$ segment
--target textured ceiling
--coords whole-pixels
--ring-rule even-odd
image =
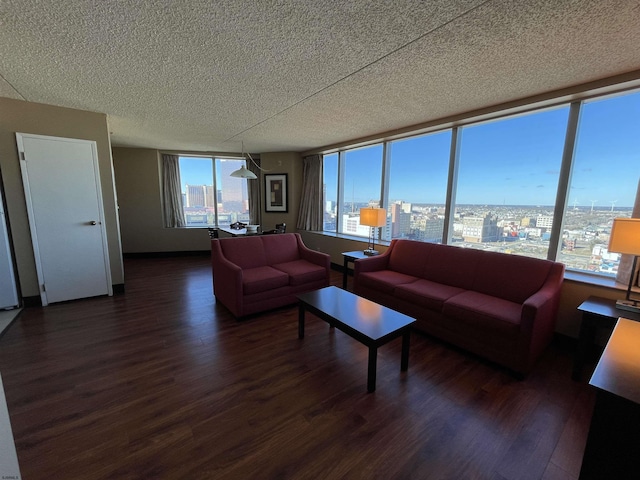
[[[0,96],[107,113],[114,145],[197,151],[238,151],[242,142],[249,151],[309,150],[640,69],[640,0],[615,0],[144,0],[78,0],[50,1],[2,0],[0,7]]]

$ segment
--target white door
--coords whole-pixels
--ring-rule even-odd
[[[14,273],[12,256],[9,241],[4,207],[2,197],[2,192],[0,192],[0,309],[14,308],[18,306],[18,300],[16,282]]]
[[[112,296],[112,289],[100,184],[96,144],[91,141],[16,133],[24,187],[41,297],[44,306],[49,303],[108,294]]]

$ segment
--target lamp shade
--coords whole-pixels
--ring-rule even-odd
[[[363,225],[373,227],[383,227],[386,223],[386,210],[381,208],[375,208],[367,207],[360,209],[360,224]]]
[[[243,165],[242,165],[240,169],[234,171],[229,175],[232,177],[240,178],[253,179],[257,179],[257,176]]]
[[[615,218],[613,221],[608,250],[614,253],[630,254],[640,256],[640,219],[622,218]]]

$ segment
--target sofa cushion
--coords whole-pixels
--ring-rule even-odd
[[[249,295],[269,290],[288,285],[289,283],[289,276],[284,272],[268,266],[244,269],[242,279],[244,295]]]
[[[391,251],[388,263],[388,269],[416,277],[421,277],[424,269],[424,265],[430,251],[434,244],[418,242],[402,241],[397,241]]]
[[[300,258],[299,250],[296,235],[292,233],[287,234],[267,235],[260,237],[263,242],[267,265],[279,264],[296,260]]]
[[[522,303],[541,288],[549,275],[553,262],[529,257],[492,252],[482,252],[477,271],[482,272],[473,283],[472,290],[514,302]]]
[[[220,247],[225,258],[236,265],[243,269],[249,269],[267,265],[267,261],[265,251],[260,236],[254,237],[243,237],[223,238],[218,240]]]
[[[471,289],[476,275],[478,261],[480,256],[483,252],[474,249],[445,245],[435,245],[430,254],[421,276],[425,279],[440,283],[465,289]]]
[[[322,280],[326,278],[326,272],[325,268],[307,261],[305,260],[294,260],[294,261],[272,265],[272,267],[285,273],[289,276],[289,285],[299,285],[318,280]]]
[[[390,270],[379,270],[381,271],[367,272],[359,273],[358,281],[359,285],[382,291],[388,293],[392,293],[397,285],[406,284],[417,281],[419,278]]]
[[[420,279],[414,282],[397,286],[394,293],[398,299],[404,300],[416,305],[440,312],[441,312],[444,302],[448,299],[463,292],[463,289],[442,284],[426,280]]]
[[[520,325],[522,305],[474,291],[465,291],[446,300],[443,307],[443,313],[453,321],[459,321],[481,327],[491,332],[514,335],[518,333]]]

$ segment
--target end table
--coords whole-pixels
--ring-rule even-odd
[[[356,260],[364,258],[369,258],[369,256],[365,255],[362,250],[355,251],[343,252],[342,253],[344,259],[343,266],[344,268],[343,273],[343,289],[346,290],[347,288],[348,266],[349,262],[353,263]]]
[[[589,348],[593,344],[595,333],[597,327],[606,327],[612,329],[619,317],[623,317],[632,320],[640,322],[640,314],[618,309],[616,307],[616,300],[603,298],[595,296],[589,296],[577,309],[582,312],[582,319],[577,346],[574,357],[572,377],[575,381],[580,379],[582,370]]]

